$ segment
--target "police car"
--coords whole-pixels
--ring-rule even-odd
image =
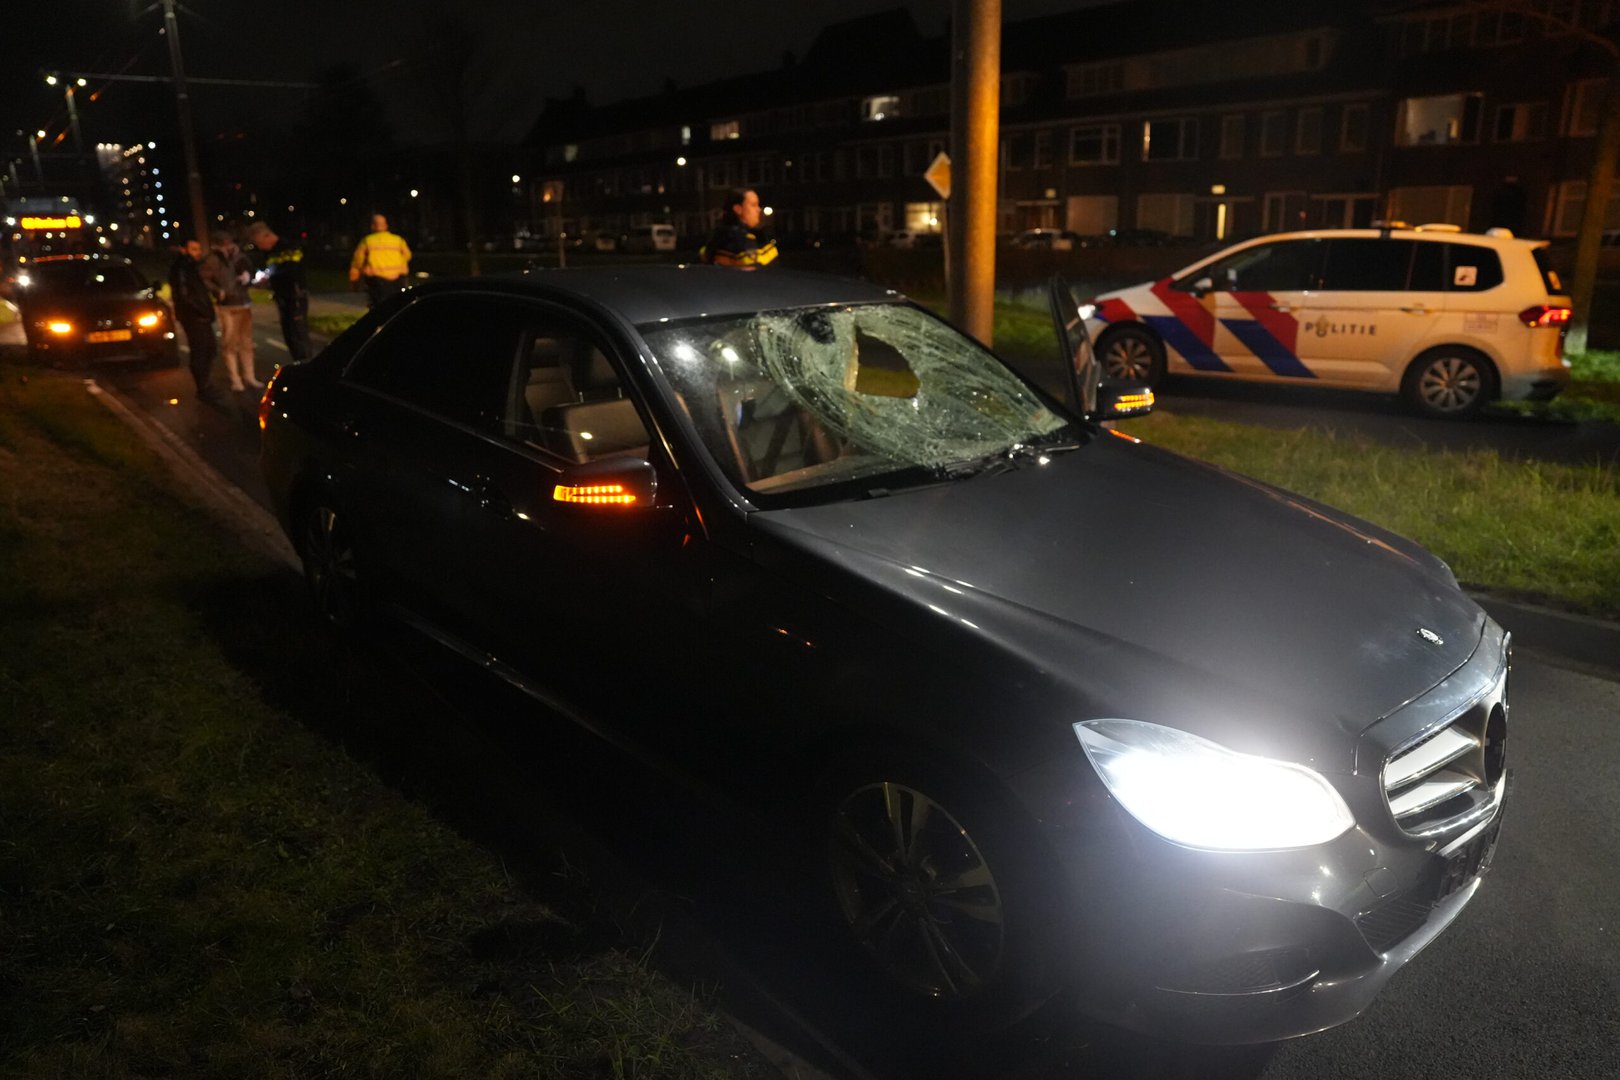
[[[1399,393],[1423,414],[1450,417],[1469,415],[1494,399],[1548,399],[1568,384],[1568,362],[1562,357],[1562,332],[1571,315],[1570,297],[1547,259],[1547,242],[1518,239],[1502,228],[1470,235],[1451,225],[1404,226],[1398,223],[1374,229],[1306,231],[1265,236],[1235,245],[1160,280],[1102,295],[1093,300],[1088,322],[1104,370],[1116,379],[1153,385],[1168,373]]]

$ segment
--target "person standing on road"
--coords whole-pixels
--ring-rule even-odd
[[[220,323],[220,347],[232,390],[259,389],[263,384],[255,378],[251,302],[248,287],[253,271],[252,263],[236,244],[230,232],[216,229],[211,235],[211,251],[203,263],[201,272],[213,295]]]
[[[183,331],[190,354],[190,369],[195,381],[199,400],[212,401],[218,396],[210,381],[217,346],[214,334],[214,306],[210,292],[200,271],[204,253],[201,240],[189,239],[178,250],[168,272],[168,280],[175,317]]]
[[[368,307],[374,307],[403,288],[406,283],[411,255],[410,248],[402,237],[389,231],[387,218],[381,214],[373,214],[371,221],[372,232],[361,240],[354,252],[349,273],[351,283],[363,280],[368,298]]]
[[[773,262],[778,254],[774,239],[761,240],[757,232],[764,217],[757,192],[751,189],[734,189],[728,193],[726,215],[699,253],[700,260],[708,264],[750,270],[756,270]]]
[[[261,254],[262,266],[254,280],[269,285],[277,308],[284,340],[292,362],[301,363],[310,359],[313,353],[310,341],[308,321],[309,294],[301,247],[283,240],[265,222],[255,222],[249,229],[250,240]]]

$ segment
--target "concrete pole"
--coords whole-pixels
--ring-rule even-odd
[[[174,0],[161,0],[177,98],[178,118],[187,175],[189,200],[191,205],[192,225],[195,237],[206,246],[208,242],[209,224],[204,198],[190,108],[189,97],[185,80]]]
[[[998,164],[1001,0],[952,0],[952,111],[951,132],[952,188],[947,222],[951,273],[949,304],[950,321],[988,346],[992,345]]]

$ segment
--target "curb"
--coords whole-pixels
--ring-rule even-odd
[[[1620,623],[1497,596],[1485,591],[1468,590],[1470,596],[1494,619],[1513,634],[1514,645],[1534,652],[1546,659],[1559,660],[1597,677],[1620,681]]]
[[[162,458],[182,484],[238,533],[250,548],[301,574],[302,564],[273,516],[199,456],[167,427],[148,418],[114,391],[98,383],[95,379],[88,378],[83,381],[87,391],[127,425]]]

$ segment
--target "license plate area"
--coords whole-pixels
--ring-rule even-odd
[[[1500,808],[1489,825],[1457,847],[1445,853],[1440,867],[1433,901],[1437,903],[1445,899],[1488,870],[1499,838],[1503,815]]]
[[[87,334],[86,340],[90,343],[100,343],[124,341],[132,341],[132,331],[125,329],[109,330],[95,331]]]

